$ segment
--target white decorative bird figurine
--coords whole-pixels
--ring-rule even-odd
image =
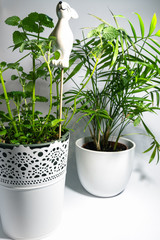
[[[56,43],[54,47],[54,51],[57,50],[60,52],[60,58],[57,60],[53,60],[52,62],[54,66],[57,66],[61,68],[68,68],[69,66],[69,57],[72,49],[73,43],[73,34],[69,25],[69,20],[72,18],[76,19],[78,16],[77,12],[72,8],[70,7],[68,3],[60,1],[57,6],[56,8],[56,12],[58,17],[58,21],[51,35],[52,36],[56,37]]]

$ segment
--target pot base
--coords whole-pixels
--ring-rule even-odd
[[[3,186],[0,186],[0,192],[1,200],[0,209],[2,224],[2,226],[6,235],[15,240],[23,240],[21,239],[30,240],[34,240],[43,239],[52,236],[53,232],[57,228],[61,221],[62,212],[63,206],[63,200],[65,180],[65,173],[63,177],[57,182],[44,187],[35,188],[15,188],[7,188]]]
[[[118,196],[122,194],[125,190],[125,189],[121,191],[118,193],[111,195],[107,195],[109,194],[105,195],[101,194],[93,193],[89,190],[89,191],[82,185],[85,190],[86,191],[90,194],[95,197],[102,198],[113,198]]]
[[[7,230],[6,232],[4,228],[3,227],[3,231],[5,235],[14,240],[52,240],[54,235],[54,231],[52,231],[52,232],[45,235],[41,236],[37,238],[13,238],[9,233],[8,235]]]

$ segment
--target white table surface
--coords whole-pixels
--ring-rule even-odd
[[[123,193],[113,198],[99,198],[91,195],[84,190],[79,181],[77,174],[75,161],[70,159],[68,166],[68,171],[65,190],[63,215],[61,223],[50,239],[61,240],[67,239],[68,240],[144,240],[160,240],[160,164],[156,165],[156,163],[148,164],[147,161],[142,158],[143,155],[136,155],[136,164],[129,183],[127,187]],[[0,225],[0,239],[8,239],[3,232]]]

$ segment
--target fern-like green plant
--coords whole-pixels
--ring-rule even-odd
[[[111,148],[109,138],[115,134],[117,138],[113,148],[116,151],[118,141],[124,129],[131,123],[136,126],[142,123],[147,133],[153,140],[150,147],[145,151],[153,150],[151,155],[150,162],[155,158],[157,152],[158,162],[159,160],[159,152],[160,146],[155,137],[146,124],[143,115],[146,112],[154,113],[159,107],[160,76],[159,63],[160,45],[155,37],[160,37],[160,30],[155,32],[157,19],[154,13],[147,36],[144,33],[144,24],[140,15],[136,13],[138,17],[141,35],[139,36],[133,24],[127,19],[132,32],[129,35],[124,28],[120,27],[117,19],[124,16],[113,16],[115,23],[115,27],[100,18],[95,16],[101,23],[98,27],[91,29],[87,36],[81,40],[76,40],[72,53],[71,64],[73,70],[68,77],[68,79],[75,77],[78,72],[82,75],[82,82],[80,86],[75,85],[74,89],[69,91],[66,96],[66,102],[74,101],[73,112],[80,112],[81,116],[78,120],[84,119],[86,123],[84,130],[88,127],[96,149],[100,151],[106,151]],[[157,104],[154,106],[155,99]]]

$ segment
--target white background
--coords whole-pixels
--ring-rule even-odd
[[[74,150],[74,143],[76,139],[84,135],[82,124],[78,124],[75,129],[75,133],[71,133],[71,138],[68,167],[68,172],[66,182],[63,217],[62,222],[52,239],[59,240],[65,239],[74,240],[85,240],[89,239],[94,240],[158,240],[160,239],[160,230],[159,226],[160,220],[160,165],[155,162],[148,164],[149,155],[141,153],[149,146],[149,138],[140,135],[130,136],[136,143],[137,147],[136,150],[135,167],[130,181],[125,191],[119,196],[112,198],[97,198],[92,196],[83,189],[80,183],[77,175]],[[137,17],[132,12],[137,12],[141,15],[146,27],[146,34],[148,31],[150,22],[153,15],[156,11],[158,21],[156,30],[160,29],[160,4],[159,0],[107,0],[84,0],[71,0],[67,2],[79,13],[79,19],[71,20],[70,23],[75,38],[81,38],[81,28],[95,26],[99,24],[99,22],[87,14],[90,13],[94,14],[109,22],[113,23],[111,15],[108,9],[109,8],[117,15],[124,15],[130,19],[137,27],[139,32]],[[53,0],[0,0],[0,61],[4,60],[10,62],[14,61],[19,52],[14,52],[11,58],[11,49],[6,49],[12,44],[11,35],[12,27],[7,26],[3,23],[6,18],[13,15],[17,15],[22,18],[33,11],[45,13],[53,18],[55,24],[57,20],[55,12],[57,1]],[[159,127],[160,118],[159,113],[155,116],[148,114],[145,116],[145,120],[158,139],[160,140]],[[131,125],[125,132],[143,132],[141,125],[135,130]],[[44,83],[39,81],[38,92],[44,93]],[[6,86],[9,89],[16,89],[15,82]],[[0,238],[7,238],[1,230],[0,231]],[[128,25],[123,22],[125,22],[122,18],[121,23],[129,29]],[[44,34],[49,35],[50,31]],[[71,87],[72,83],[66,87]]]

